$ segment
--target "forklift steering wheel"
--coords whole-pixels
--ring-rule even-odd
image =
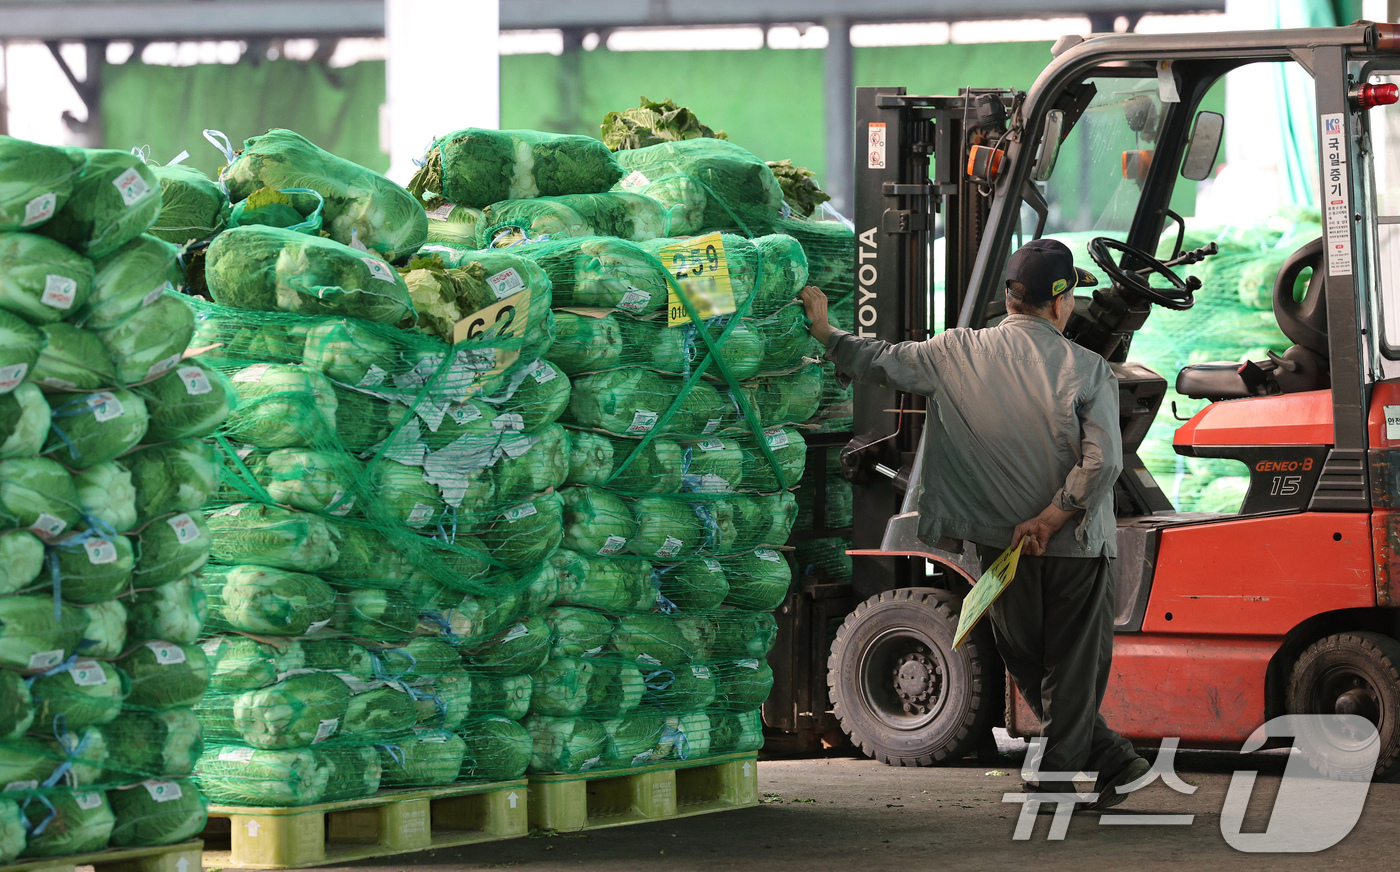
[[[1194,305],[1194,293],[1191,287],[1168,266],[1147,252],[1107,237],[1095,237],[1088,244],[1087,249],[1090,257],[1106,274],[1111,282],[1123,291],[1130,291],[1153,303],[1171,310],[1187,310]],[[1146,265],[1141,272],[1124,269],[1111,256],[1116,251]],[[1154,272],[1170,281],[1171,287],[1162,289],[1150,287],[1149,278]]]

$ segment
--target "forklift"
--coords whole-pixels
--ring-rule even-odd
[[[1107,359],[1118,379],[1124,462],[1114,493],[1119,553],[1113,565],[1116,606],[1112,672],[1102,710],[1110,726],[1140,746],[1176,737],[1183,747],[1237,749],[1263,722],[1284,713],[1350,713],[1367,718],[1379,733],[1378,776],[1400,771],[1400,140],[1396,82],[1400,82],[1400,25],[1359,22],[1348,27],[1204,34],[1064,36],[1029,92],[963,89],[957,96],[915,96],[898,87],[858,87],[855,99],[855,333],[895,342],[925,340],[940,326],[981,328],[1004,317],[1004,269],[1012,251],[1076,218],[1075,229],[1099,231],[1086,246],[1101,285],[1078,299],[1066,336]],[[869,756],[891,765],[926,766],[995,751],[994,726],[1020,737],[1037,735],[1040,726],[1006,674],[984,625],[958,651],[951,647],[962,598],[983,571],[971,542],[918,540],[916,532],[925,398],[857,384],[850,442],[836,449],[854,492],[853,580],[801,579],[779,611],[779,642],[770,657],[778,681],[763,714],[771,731],[799,737],[787,746],[849,740]],[[1162,374],[1132,360],[1132,339],[1156,308],[1185,311],[1199,294],[1223,293],[1177,271],[1214,254],[1214,245],[1183,251],[1187,221],[1171,208],[1177,180],[1206,181],[1216,166],[1224,119],[1200,104],[1227,73],[1251,63],[1301,68],[1315,87],[1322,235],[1289,255],[1273,284],[1273,316],[1292,346],[1259,360],[1196,364]],[[1180,456],[1235,459],[1248,467],[1248,490],[1238,513],[1180,512],[1139,458],[1138,449],[1161,409],[1169,377],[1180,395],[1209,403],[1175,430],[1174,448]],[[1113,185],[1108,207],[1088,209],[1086,188]]]

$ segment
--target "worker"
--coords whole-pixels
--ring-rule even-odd
[[[824,345],[838,372],[857,381],[922,395],[929,399],[919,513],[919,538],[930,545],[946,537],[975,542],[984,569],[1008,547],[1024,543],[1016,577],[989,610],[996,648],[1021,693],[1041,723],[1046,748],[1039,771],[1064,773],[1097,772],[1094,808],[1108,808],[1127,797],[1116,789],[1147,774],[1149,766],[1100,714],[1112,656],[1113,596],[1110,563],[1117,547],[1112,487],[1122,467],[1117,382],[1107,361],[1062,335],[1074,307],[1074,287],[1097,284],[1097,278],[1075,267],[1070,250],[1057,240],[1039,239],[1022,246],[1009,260],[1005,293],[1007,318],[989,329],[949,329],[927,340],[893,343],[854,335],[830,326],[826,295],[811,286],[800,292],[813,337]],[[1047,793],[1074,793],[1073,782],[1035,779],[1027,789]]]

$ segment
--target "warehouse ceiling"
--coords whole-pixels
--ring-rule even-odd
[[[504,31],[561,28],[605,29],[620,27],[795,23],[818,23],[833,17],[855,22],[1040,18],[1073,15],[1104,16],[1223,11],[1225,0],[706,0],[702,4],[689,0],[504,0],[500,7],[500,26]],[[43,0],[0,0],[0,35],[6,38],[44,40],[115,39],[161,40],[309,36],[370,36],[384,33],[384,0]]]

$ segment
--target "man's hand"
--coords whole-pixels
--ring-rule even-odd
[[[1042,555],[1050,540],[1076,512],[1069,511],[1050,505],[1037,516],[1020,524],[1014,529],[1011,547],[1013,548],[1024,539],[1025,541],[1022,553],[1028,556],[1038,556]]]
[[[825,294],[815,286],[807,286],[800,292],[799,299],[803,305],[807,316],[811,323],[809,330],[810,334],[825,348],[833,332],[828,315],[828,300]]]

